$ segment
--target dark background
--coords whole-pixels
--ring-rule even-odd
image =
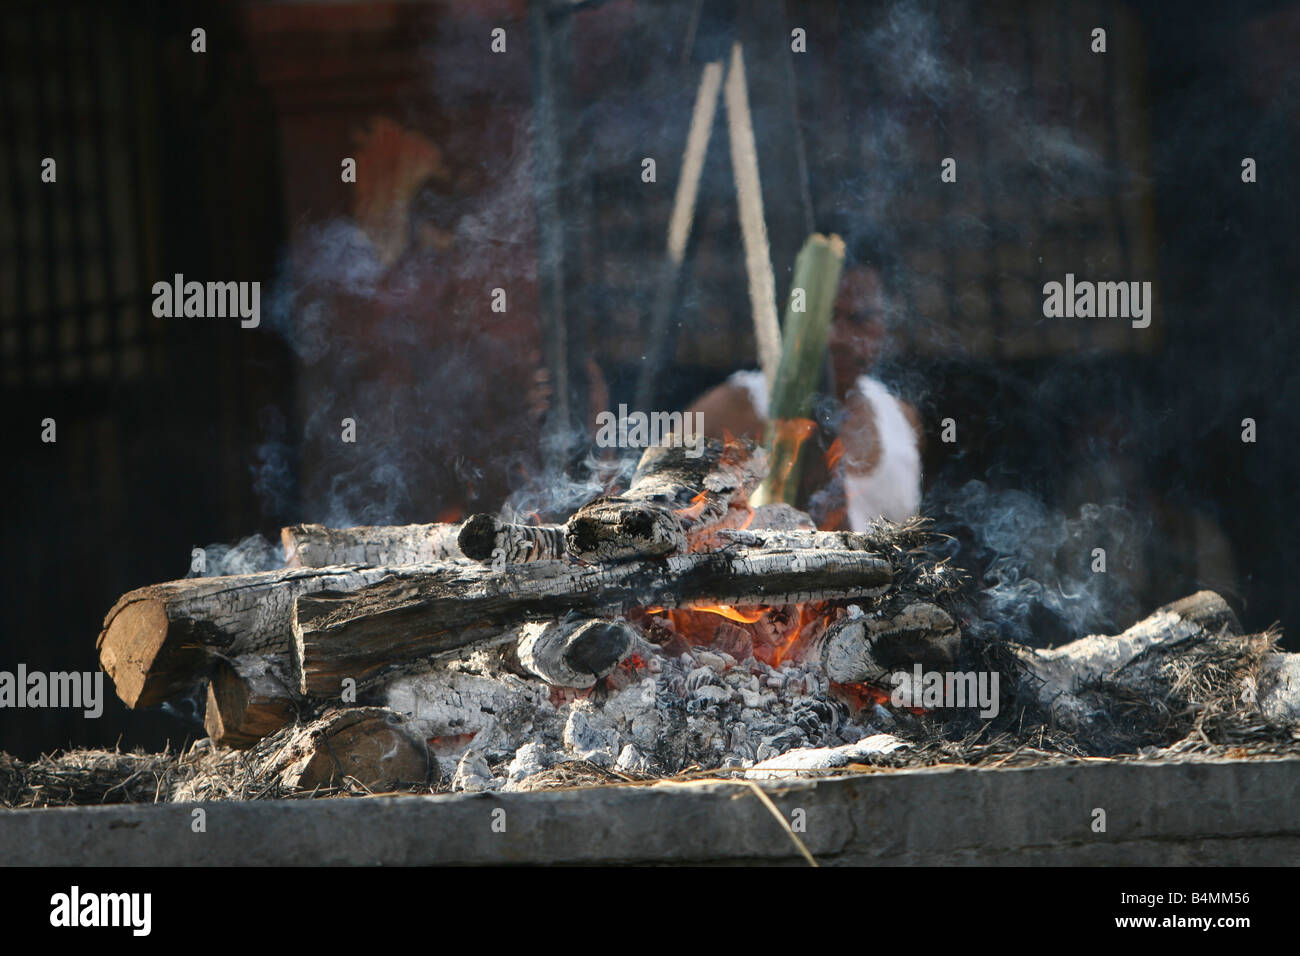
[[[580,414],[604,380],[609,408],[631,399],[641,367],[682,146],[702,63],[744,42],[778,295],[783,299],[794,252],[812,227],[843,227],[881,272],[891,301],[889,352],[877,373],[920,408],[926,423],[926,507],[960,535],[968,564],[1041,643],[1125,626],[1155,606],[1206,585],[1222,591],[1251,628],[1300,625],[1297,571],[1296,187],[1292,179],[1300,120],[1300,3],[1112,3],[590,3],[543,5],[504,0],[461,9],[451,3],[13,3],[0,20],[0,378],[5,410],[0,669],[92,670],[102,615],[129,588],[186,575],[191,551],[305,520],[344,523],[446,520],[503,503],[561,506],[559,468],[581,480]],[[653,399],[655,408],[679,408],[730,372],[756,364],[721,109]],[[106,714],[96,722],[70,711],[0,711],[0,747],[23,757],[69,745],[159,746],[203,734],[183,709],[127,713],[106,684]],[[1041,284],[1064,275],[1154,282],[1154,322],[1142,332],[1119,320],[1043,320]],[[244,331],[235,320],[153,318],[151,286],[180,272],[190,279],[262,282],[262,328]],[[1086,565],[1097,541],[1108,547],[1110,574],[1092,577]],[[421,223],[456,236],[450,250],[421,242]],[[357,446],[338,445],[342,416],[358,419]],[[343,156],[358,157],[359,183],[339,182]],[[58,184],[40,183],[42,157],[58,158]],[[958,183],[938,182],[944,156],[958,158]],[[496,287],[511,297],[504,317],[486,308]],[[491,29],[507,29],[507,53],[489,53]],[[1108,29],[1107,53],[1090,52],[1092,27]],[[807,30],[808,53],[790,54],[792,28]],[[957,445],[938,441],[943,418],[958,422]],[[207,53],[190,52],[190,29],[207,29]],[[1258,183],[1240,181],[1244,156],[1258,161]],[[644,156],[657,159],[657,183],[640,181]],[[1244,417],[1258,422],[1258,443],[1241,443]],[[40,442],[42,419],[56,419],[58,442]]]

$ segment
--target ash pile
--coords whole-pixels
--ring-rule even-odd
[[[155,774],[154,800],[442,790],[530,789],[602,782],[633,782],[694,773],[768,777],[950,763],[997,765],[1119,755],[1134,759],[1210,753],[1265,754],[1300,750],[1300,656],[1278,653],[1275,633],[1246,635],[1220,597],[1205,591],[1159,610],[1118,636],[1091,636],[1048,651],[984,636],[967,583],[933,549],[938,537],[922,522],[878,525],[865,532],[818,532],[807,516],[784,504],[750,507],[749,496],[768,470],[765,453],[746,441],[648,448],[626,490],[592,500],[559,525],[524,525],[481,514],[455,524],[334,529],[308,524],[284,529],[285,567],[260,573],[174,581],[133,590],[110,609],[98,641],[101,664],[130,708],[190,698],[203,700],[208,739]]]

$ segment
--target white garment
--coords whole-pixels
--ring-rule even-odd
[[[921,463],[917,437],[898,400],[880,381],[863,374],[855,383],[855,390],[865,398],[873,412],[881,453],[874,469],[866,473],[845,473],[844,482],[849,524],[854,531],[866,530],[873,520],[882,516],[893,521],[901,521],[918,514],[921,497]],[[768,394],[765,378],[760,370],[741,370],[729,377],[728,384],[745,389],[757,414],[762,418],[767,418]]]
[[[856,388],[867,400],[874,414],[881,453],[875,468],[871,472],[863,474],[845,473],[845,485],[849,522],[852,530],[865,530],[874,519],[882,516],[893,521],[902,521],[918,514],[921,497],[921,464],[917,436],[899,401],[876,379],[863,375],[858,378]]]

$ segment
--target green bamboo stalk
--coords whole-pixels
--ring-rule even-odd
[[[814,399],[824,365],[833,309],[843,266],[844,244],[838,235],[825,236],[815,233],[807,239],[796,259],[790,295],[784,318],[781,355],[769,402],[766,444],[769,454],[770,469],[767,477],[750,499],[753,505],[782,501],[793,505],[797,494],[807,428],[800,428],[800,420],[808,420],[812,413]]]

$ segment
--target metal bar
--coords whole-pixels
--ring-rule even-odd
[[[130,230],[134,240],[136,287],[134,291],[139,327],[135,337],[120,334],[119,351],[124,360],[126,348],[134,338],[142,349],[147,348],[148,330],[145,317],[148,313],[147,302],[154,281],[150,273],[151,266],[156,267],[148,235],[156,232],[156,223],[150,223],[145,197],[143,166],[148,154],[144,144],[145,128],[141,121],[142,88],[137,71],[137,64],[149,63],[157,71],[157,57],[138,57],[134,55],[138,40],[133,32],[124,31],[122,41],[126,48],[123,66],[123,101],[126,107],[126,139],[130,202],[127,207],[131,217]],[[125,375],[125,362],[121,366]]]
[[[1111,205],[1126,277],[1133,276],[1132,249],[1122,201],[1122,185],[1119,181],[1122,167],[1119,151],[1119,137],[1115,106],[1116,97],[1115,64],[1118,57],[1109,54],[1104,57],[1105,93],[1105,115],[1108,144],[1110,191]],[[1113,13],[1113,4],[1108,4],[1111,23],[1118,22]]]
[[[565,318],[563,233],[558,183],[560,160],[557,126],[554,66],[554,41],[547,3],[531,0],[528,9],[534,101],[532,127],[535,160],[534,193],[538,226],[540,305],[544,353],[550,377],[552,396],[543,431],[543,450],[548,466],[558,471],[564,470],[570,444],[569,371],[567,363],[568,348]]]
[[[72,325],[75,330],[74,340],[64,345],[60,328],[59,339],[60,376],[66,379],[69,368],[75,369],[71,378],[85,380],[89,369],[89,314],[86,276],[88,267],[83,242],[83,234],[87,221],[88,206],[94,203],[88,187],[81,192],[86,198],[86,202],[73,201],[65,192],[60,194],[67,219],[73,278],[72,286],[75,315]],[[66,183],[79,183],[82,173],[80,135],[77,126],[77,65],[82,59],[57,42],[67,26],[62,19],[49,16],[46,21],[48,29],[54,34],[48,50],[60,49],[61,68],[56,75],[65,109],[59,129],[59,137],[64,153],[62,176],[72,175]],[[77,37],[73,26],[70,39]],[[82,17],[77,17],[82,24],[86,23]]]
[[[732,45],[730,70],[726,80],[724,95],[726,104],[731,155],[739,207],[739,216],[745,252],[745,262],[760,365],[770,389],[774,381],[780,357],[780,331],[775,295],[775,282],[765,221],[756,149],[749,105],[742,48],[738,41]]]
[[[20,145],[20,136],[14,88],[28,62],[22,54],[31,46],[20,44],[14,28],[19,18],[15,13],[0,19],[5,26],[4,56],[7,67],[3,91],[5,128],[9,134],[1,138],[5,144],[6,172],[9,183],[15,244],[13,255],[15,275],[15,312],[5,318],[17,328],[18,346],[14,360],[18,385],[26,385],[30,380],[30,369],[32,361],[29,276],[31,267],[29,251],[34,244],[29,232],[27,193],[31,183],[37,181],[39,170],[26,168]]]
[[[88,12],[85,20],[87,33],[91,33],[90,16],[94,15],[97,20],[95,31],[98,37],[89,37],[88,69],[91,81],[91,102],[95,117],[92,130],[93,147],[97,160],[95,164],[99,189],[99,201],[95,204],[99,243],[98,250],[103,271],[103,304],[107,324],[104,346],[109,357],[109,379],[116,382],[119,374],[121,361],[118,344],[121,309],[116,289],[116,262],[113,232],[109,222],[108,197],[110,186],[108,179],[109,159],[106,145],[108,120],[104,85],[109,81],[100,52],[101,42],[96,41],[107,36],[111,27],[109,21],[95,10],[93,14]],[[120,46],[113,41],[111,49],[117,50]]]
[[[724,71],[722,61],[714,61],[704,66],[696,96],[670,218],[666,244],[666,256],[656,288],[650,327],[646,337],[647,351],[638,380],[635,396],[636,408],[649,411],[654,391],[665,356],[665,341],[674,307],[681,269],[696,210],[700,182],[716,112]]]
[[[35,94],[36,111],[33,124],[34,138],[38,156],[47,155],[53,140],[53,133],[48,121],[50,114],[50,99],[46,84],[47,74],[38,67],[46,59],[42,44],[41,15],[39,11],[32,23],[32,41],[28,48],[35,50],[37,55],[33,58],[31,75]],[[44,281],[47,309],[59,308],[57,276],[54,265],[57,255],[55,232],[55,185],[41,183],[43,250]],[[44,358],[49,359],[57,329],[52,325],[44,328],[47,338]],[[56,157],[56,168],[60,157]]]
[[[1000,290],[996,279],[999,269],[997,258],[996,238],[998,231],[996,225],[997,220],[990,194],[991,189],[988,133],[984,121],[982,110],[977,103],[972,113],[979,157],[981,178],[980,192],[985,220],[990,225],[985,243],[986,261],[983,285],[988,302],[988,317],[1005,315]],[[972,3],[966,6],[968,18],[966,36],[973,38],[979,38],[981,22],[978,3]],[[975,45],[972,41],[966,45],[966,66],[969,73],[972,69],[973,50]],[[949,190],[944,189],[945,196],[949,195]]]

